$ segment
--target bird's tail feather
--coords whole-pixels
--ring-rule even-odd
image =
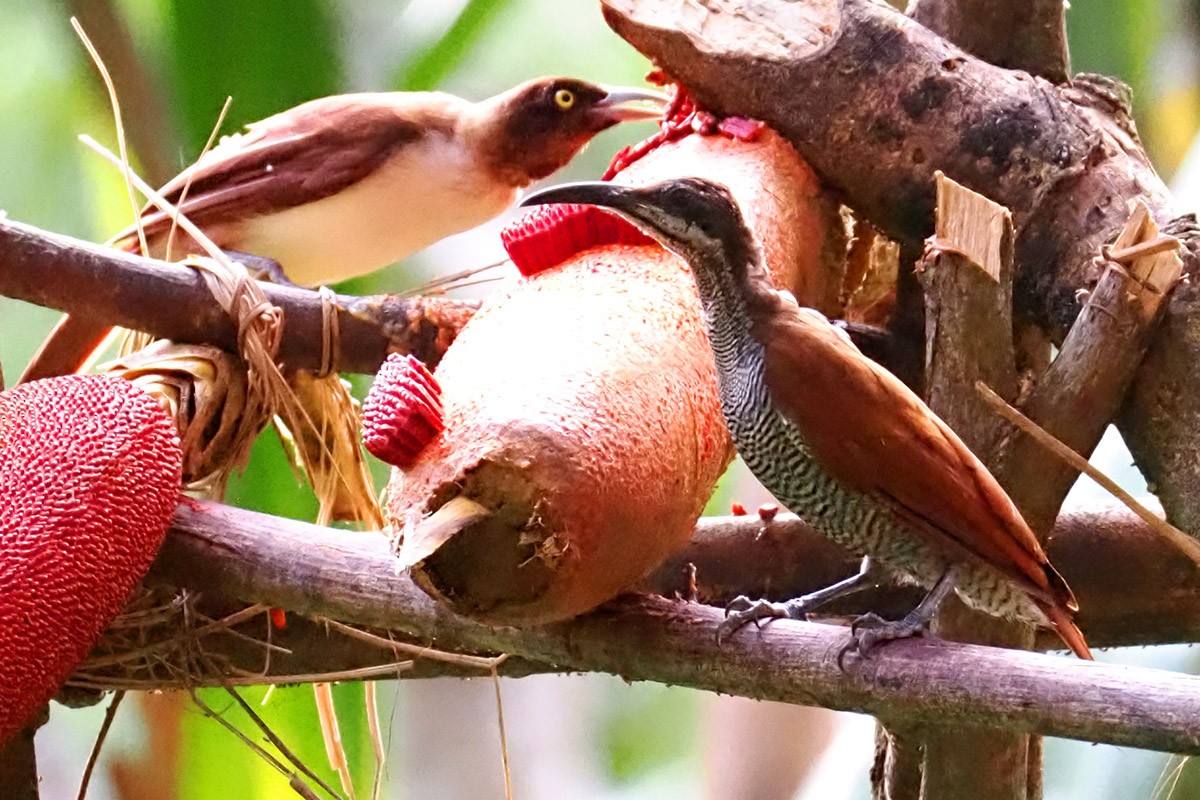
[[[1050,621],[1056,632],[1075,655],[1082,659],[1093,660],[1092,654],[1082,632],[1073,620],[1070,613],[1062,607],[1055,604],[1045,603],[1039,603],[1040,608]]]

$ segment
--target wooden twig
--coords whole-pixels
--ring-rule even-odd
[[[998,414],[1025,433],[1032,437],[1042,446],[1076,470],[1084,473],[1116,498],[1168,542],[1200,567],[1200,542],[1188,535],[1154,513],[1101,471],[1009,404],[987,385],[979,381],[975,386],[979,393]]]
[[[122,690],[117,690],[107,706],[101,727],[97,733],[97,737],[85,766],[80,782],[80,787],[77,794],[77,800],[85,800],[93,773],[109,731],[114,720],[117,711],[127,693]]]
[[[179,342],[212,344],[236,351],[237,333],[230,319],[213,298],[197,271],[183,265],[135,256],[7,220],[0,220],[0,295],[95,318]],[[428,363],[436,363],[479,303],[438,298],[407,298],[387,295],[359,298],[339,295],[334,299],[340,335],[334,360],[337,370],[373,373],[390,349],[412,353]],[[287,367],[317,369],[321,364],[322,299],[318,292],[263,284],[268,301],[284,310],[285,330],[278,354]]]
[[[267,750],[241,731],[201,699],[194,690],[191,694],[192,701],[203,714],[217,722],[272,767],[289,779],[289,786],[305,800],[321,800],[318,794],[305,783],[303,778],[296,772],[292,770]],[[336,800],[344,800],[341,795],[330,789],[327,793]],[[236,700],[241,698],[230,690]]]

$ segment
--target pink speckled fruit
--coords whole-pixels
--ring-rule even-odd
[[[0,394],[0,643],[0,745],[9,738],[52,696],[121,609],[149,567],[165,535],[180,492],[182,458],[178,437],[167,415],[151,396],[126,381],[99,375],[72,375],[24,384]]]
[[[732,451],[720,410],[714,366],[694,282],[685,263],[613,215],[564,206],[543,216],[521,217],[505,237],[509,252],[527,277],[489,297],[449,349],[437,370],[445,428],[412,462],[394,471],[388,494],[388,515],[399,557],[420,587],[462,614],[498,625],[542,624],[580,614],[628,589],[686,541]],[[824,196],[812,172],[778,134],[763,129],[753,141],[717,136],[683,135],[665,142],[617,175],[617,183],[649,183],[680,175],[703,176],[729,185],[759,238],[778,286],[791,290],[806,305],[827,309],[838,299],[844,243],[837,204]]]

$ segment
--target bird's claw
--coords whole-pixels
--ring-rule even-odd
[[[838,652],[837,661],[839,668],[844,671],[844,660],[846,655],[852,652],[864,659],[869,658],[873,651],[888,641],[925,635],[928,630],[928,621],[911,615],[899,620],[887,620],[871,612],[857,618],[850,626],[850,641]]]
[[[803,609],[797,608],[794,603],[777,603],[764,600],[753,600],[747,596],[739,595],[726,606],[726,618],[719,626],[717,632],[718,647],[727,635],[732,634],[749,622],[753,622],[757,627],[761,627],[761,621],[781,618],[804,619]]]

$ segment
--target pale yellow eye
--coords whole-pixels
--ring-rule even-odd
[[[567,110],[571,108],[576,103],[576,97],[574,93],[567,89],[559,89],[554,96],[555,102],[560,109]]]

